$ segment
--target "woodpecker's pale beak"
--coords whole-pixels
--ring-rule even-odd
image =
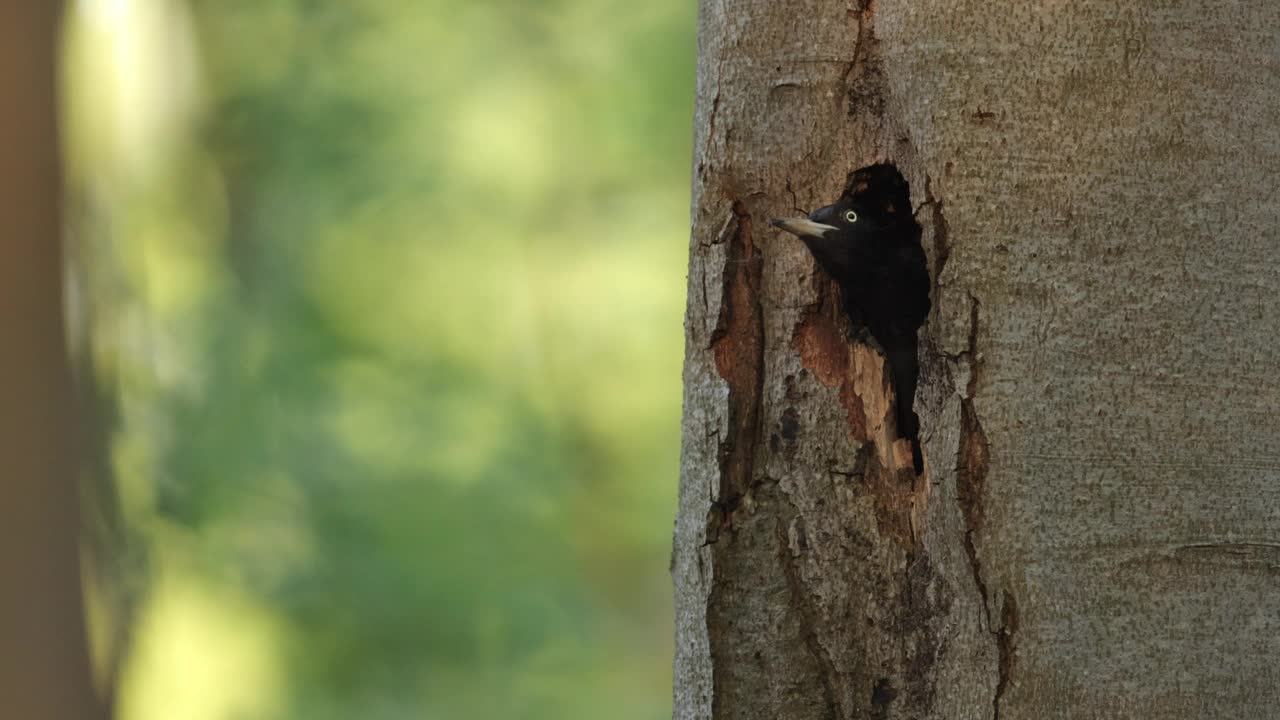
[[[827,232],[837,230],[835,226],[815,222],[807,218],[794,217],[792,218],[774,218],[769,221],[771,225],[800,237],[822,238]]]

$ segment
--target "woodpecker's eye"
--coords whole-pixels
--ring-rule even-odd
[[[848,210],[844,216],[845,220],[849,223],[854,223],[857,221],[858,217],[856,212],[852,210]]]

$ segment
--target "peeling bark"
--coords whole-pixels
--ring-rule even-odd
[[[680,507],[672,562],[677,608],[675,718],[1267,717],[1280,701],[1280,561],[1280,518],[1273,511],[1280,474],[1278,357],[1280,268],[1274,259],[1280,204],[1267,189],[1280,169],[1280,61],[1270,28],[1280,27],[1280,6],[1247,1],[1214,8],[1179,0],[1138,8],[1113,0],[1081,4],[1041,3],[859,2],[704,0],[701,4]],[[848,171],[879,161],[893,162],[909,181],[934,279],[931,316],[921,334],[919,412],[927,471],[916,479],[904,443],[891,441],[893,395],[879,353],[849,340],[834,284],[816,270],[803,246],[757,220],[823,205],[837,196]]]
[[[750,503],[757,441],[759,437],[759,404],[763,379],[763,340],[762,311],[759,301],[761,257],[753,246],[751,217],[740,202],[734,202],[724,241],[728,243],[719,320],[711,339],[716,371],[728,385],[728,435],[719,442],[720,471],[718,492],[712,502],[713,509],[708,519],[708,528],[712,538],[718,537],[721,528],[732,524],[733,514],[746,502]]]
[[[891,430],[893,414],[890,384],[884,357],[863,343],[849,343],[845,317],[834,299],[834,288],[830,288],[818,308],[803,315],[793,332],[792,346],[799,354],[803,365],[826,387],[838,389],[839,404],[846,409],[850,440],[860,444],[862,449],[847,476],[857,479],[875,500],[875,514],[879,535],[893,539],[905,548],[914,548],[919,539],[920,512],[926,503],[929,486],[925,478],[917,478],[912,467],[909,441],[896,438]]]

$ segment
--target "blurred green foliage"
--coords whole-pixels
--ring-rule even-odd
[[[113,582],[139,588],[123,613],[99,587],[90,601],[100,646],[125,621],[132,639],[102,652],[123,652],[119,707],[121,718],[656,718],[670,715],[671,615],[667,560],[677,474],[681,321],[687,236],[694,9],[690,2],[435,0],[80,0],[67,20],[66,131],[80,329],[91,376],[114,409],[104,415],[105,452],[142,572]]]

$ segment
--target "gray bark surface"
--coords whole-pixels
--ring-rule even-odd
[[[953,2],[701,1],[680,502],[672,564],[677,610],[674,718],[1268,718],[1280,716],[1280,363],[1280,267],[1275,258],[1280,207],[1280,5],[1262,2]],[[803,246],[765,221],[828,203],[840,193],[847,172],[879,160],[893,161],[911,183],[933,276],[933,311],[923,331],[918,396],[927,473],[916,479],[903,445],[887,435],[893,402],[879,355],[847,340],[835,288],[816,268]]]

